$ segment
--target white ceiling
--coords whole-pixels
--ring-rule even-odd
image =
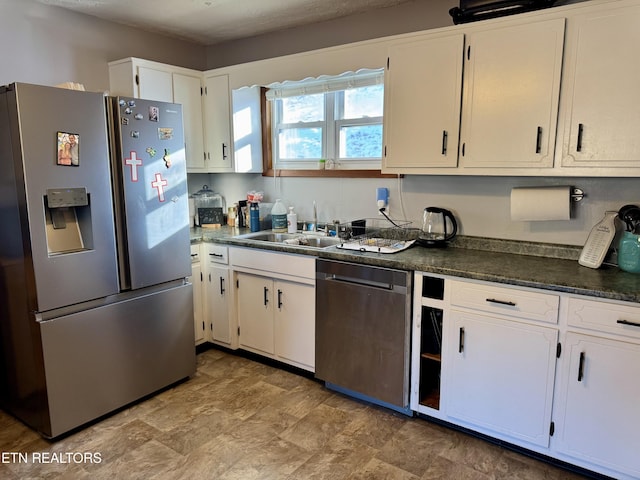
[[[386,7],[394,6],[411,0],[36,0],[40,3],[60,7],[118,23],[141,28],[147,31],[161,33],[205,45],[209,45],[324,21]]]

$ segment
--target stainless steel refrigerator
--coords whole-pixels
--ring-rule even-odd
[[[56,437],[195,373],[192,285],[187,281],[190,269],[187,183],[181,105],[136,99],[107,97],[102,94],[17,83],[0,88],[0,365],[0,401],[3,408],[45,436]]]

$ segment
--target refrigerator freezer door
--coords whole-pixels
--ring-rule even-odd
[[[121,282],[125,288],[136,289],[190,276],[188,197],[185,154],[181,105],[146,100],[117,97],[112,100],[112,114],[118,142],[115,147],[118,151],[114,161],[119,163],[115,173],[118,177],[120,209],[124,217],[118,223],[125,225],[120,230],[119,240],[122,244]]]
[[[46,437],[55,437],[195,373],[196,362],[194,345],[192,284],[184,284],[154,291],[119,302],[40,322],[47,389],[49,422],[38,427]]]
[[[37,299],[37,311],[44,311],[118,293],[118,280],[106,116],[103,94],[76,91],[18,83],[13,90],[8,91],[10,111],[8,117],[14,156],[14,166],[17,178],[24,177],[24,185],[20,180],[15,183],[18,207],[27,214],[20,216],[29,223],[16,230],[14,234],[28,236],[22,243],[26,247],[22,254],[27,258],[32,257]],[[71,136],[76,143],[79,155],[62,159],[59,149]]]

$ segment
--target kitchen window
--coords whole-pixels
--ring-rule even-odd
[[[350,72],[337,76],[326,76],[294,82],[289,81],[271,85],[266,92],[266,99],[270,102],[271,122],[272,165],[277,169],[306,170],[317,170],[321,168],[339,170],[380,170],[383,150],[383,100],[384,94],[383,69]]]

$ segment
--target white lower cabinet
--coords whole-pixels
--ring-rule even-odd
[[[449,336],[451,344],[448,357],[445,408],[448,416],[464,424],[472,425],[484,432],[526,445],[547,447],[549,443],[558,336],[559,296],[530,290],[480,282],[450,280],[450,317]]]
[[[191,276],[189,279],[193,285],[194,319],[195,343],[197,345],[205,342],[205,334],[206,330],[204,316],[204,297],[203,293],[204,287],[204,277],[202,271],[201,256],[200,251],[201,247],[200,244],[191,245]]]
[[[554,410],[555,431],[554,449],[567,456],[566,460],[578,459],[590,465],[601,466],[611,470],[602,473],[618,478],[640,478],[640,458],[637,453],[640,446],[640,411],[638,404],[640,395],[640,306],[622,302],[589,299],[582,297],[567,297],[566,302],[568,332],[564,340],[561,366],[557,383]]]
[[[203,247],[205,251],[202,256],[206,264],[205,279],[205,311],[207,327],[207,340],[211,342],[230,348],[237,348],[237,336],[233,335],[235,324],[231,309],[233,290],[230,286],[230,276],[228,264],[228,247],[204,242]]]
[[[237,348],[237,335],[234,335],[235,328],[234,317],[231,311],[233,291],[230,284],[230,275],[228,265],[228,250],[226,246],[215,245],[210,243],[191,244],[192,273],[190,280],[193,285],[194,313],[195,345],[207,342],[215,343],[233,349]]]
[[[275,351],[273,309],[273,280],[266,277],[238,272],[236,276],[237,296],[237,308],[239,328],[239,345],[264,354],[274,355]]]
[[[315,286],[286,281],[276,281],[274,285],[274,292],[276,296],[275,311],[275,355],[284,361],[300,366],[313,372],[315,364]]]
[[[640,457],[637,452],[640,447],[640,410],[638,406],[640,395],[640,345],[571,332],[565,337],[564,348],[565,361],[558,393],[558,409],[556,419],[557,450],[570,456],[624,473],[632,478],[640,478]]]
[[[207,297],[207,310],[209,314],[211,342],[220,343],[230,347],[232,343],[232,329],[230,313],[230,302],[229,297],[231,293],[229,269],[227,265],[219,265],[214,263],[210,263],[207,278],[208,282],[206,295]]]
[[[314,361],[314,313],[309,311],[309,307],[315,305],[315,291],[314,287],[289,281],[277,280],[261,276],[238,272],[237,279],[238,316],[240,327],[239,343],[241,347],[272,355],[285,362],[313,369]]]
[[[632,303],[547,291],[415,272],[413,341],[412,404],[413,410],[616,479],[640,479],[640,408],[640,306]]]
[[[240,348],[310,371],[315,370],[315,257],[275,253],[253,249],[232,248],[230,253],[231,265],[234,271],[236,290],[235,294],[238,329],[238,340]]]
[[[547,446],[549,442],[558,332],[555,328],[527,324],[492,316],[452,310],[451,317],[453,326],[452,335],[457,344],[451,351],[448,375],[447,410],[448,415],[473,425],[536,445]]]
[[[256,249],[237,248],[205,242],[191,247],[192,261],[192,280],[194,292],[194,321],[196,345],[209,342],[233,349],[241,348],[313,372],[315,368],[315,256],[283,254]]]

